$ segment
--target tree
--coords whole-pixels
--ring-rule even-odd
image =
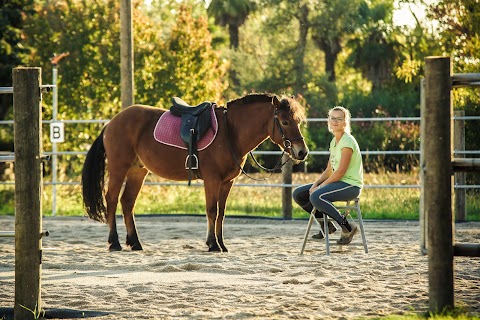
[[[393,4],[393,0],[385,1],[372,1],[370,7],[366,2],[362,2],[359,7],[358,16],[358,27],[353,38],[347,44],[351,51],[349,58],[350,64],[361,71],[363,76],[372,83],[372,90],[378,89],[385,85],[392,77],[395,64],[399,56],[396,52],[400,52],[400,45],[396,37],[397,34],[392,22]]]
[[[436,54],[442,54],[451,56],[454,70],[457,73],[478,73],[480,68],[480,4],[474,0],[462,0],[456,1],[448,0],[444,0],[430,6],[429,11],[429,17],[437,21],[438,25],[436,39],[441,45]],[[480,95],[477,88],[460,88],[452,91],[455,109],[464,110],[467,116],[476,116],[480,115]],[[480,149],[480,137],[477,121],[466,121],[465,126],[466,135],[465,140],[467,150],[476,150]],[[467,175],[467,184],[479,184],[480,182],[478,175]],[[468,191],[478,193],[478,190],[470,190]]]
[[[23,30],[26,18],[34,13],[33,8],[33,0],[14,0],[10,1],[1,1],[0,14],[0,87],[8,87],[12,86],[12,69],[27,62],[27,59],[30,48],[23,41],[24,34]],[[4,120],[11,110],[13,99],[13,95],[3,93],[0,97],[0,120]],[[0,150],[9,150],[13,151],[13,135],[0,133],[1,137]]]
[[[33,5],[33,0],[2,0],[0,8],[0,87],[8,87],[12,86],[12,69],[18,66],[26,64],[28,54],[30,50],[29,46],[23,42],[24,32],[23,30],[26,18],[35,13],[32,9]],[[0,150],[14,152],[13,131],[13,126],[2,126],[0,129]],[[13,94],[0,94],[0,121],[13,116],[12,108],[13,104]],[[8,165],[4,163],[0,163],[0,174]]]
[[[280,58],[289,63],[292,67],[277,71],[280,77],[284,77],[284,88],[290,87],[289,89],[294,91],[295,94],[303,94],[306,89],[306,84],[305,55],[307,50],[308,36],[311,25],[311,8],[308,1],[267,0],[263,2],[272,9],[272,16],[266,21],[265,26],[264,33],[273,32],[279,34],[290,34],[291,30],[295,30],[293,36],[295,41],[292,41],[286,46],[275,49],[281,52]]]
[[[228,26],[230,38],[230,47],[237,50],[239,46],[239,29],[245,22],[249,14],[256,9],[256,3],[250,0],[212,0],[209,5],[207,10],[208,14],[214,17],[216,23],[222,26]]]
[[[34,48],[29,59],[29,64],[43,67],[43,79],[51,79],[51,68],[50,59],[56,53],[69,52],[69,56],[63,60],[60,66],[58,79],[59,93],[58,119],[109,119],[120,111],[120,92],[119,3],[115,0],[56,0],[38,4],[35,9],[37,14],[29,19],[25,28],[25,43]],[[210,45],[211,38],[204,18],[194,19],[187,8],[177,14],[177,24],[171,32],[163,32],[160,23],[153,21],[139,9],[139,2],[135,2],[133,12],[134,28],[136,100],[140,103],[169,107],[171,96],[181,96],[192,102],[205,99],[220,99],[221,93],[225,88],[223,77],[226,65]],[[92,137],[98,135],[101,124],[78,125],[67,125],[65,134],[70,138],[58,148],[64,150],[87,150],[92,142]],[[66,170],[79,168],[79,158],[67,155],[62,158],[68,161]],[[43,102],[44,110],[44,119],[48,119],[51,113],[50,96],[47,94]]]
[[[445,53],[452,56],[455,63],[455,67],[463,70],[469,66],[480,65],[480,4],[474,0],[462,0],[458,1],[448,0],[444,0],[429,6],[429,17],[439,22],[437,37],[441,44],[441,53]]]
[[[314,12],[317,13],[312,19],[312,39],[317,47],[324,52],[325,72],[330,82],[335,82],[336,79],[335,66],[338,56],[342,50],[343,46],[344,38],[352,34],[355,28],[355,18],[358,8],[358,1],[346,0],[324,0],[318,1],[315,5]]]
[[[137,87],[137,100],[141,102],[166,107],[170,107],[172,96],[180,96],[185,100],[193,104],[208,100],[219,103],[222,101],[222,95],[227,86],[225,79],[227,64],[220,58],[220,54],[211,47],[212,38],[208,30],[208,24],[205,18],[193,18],[191,7],[183,5],[179,8],[176,18],[176,23],[167,39],[162,39],[156,35],[153,28],[145,32],[150,41],[140,41],[137,46],[136,62],[138,66]]]

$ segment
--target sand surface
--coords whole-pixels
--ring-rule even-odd
[[[53,310],[61,309],[106,312],[97,318],[86,315],[86,319],[339,319],[354,319],[415,312],[428,311],[428,257],[420,254],[418,222],[391,222],[365,221],[369,253],[364,253],[359,233],[350,246],[332,246],[331,256],[326,256],[324,243],[313,240],[308,242],[304,256],[299,254],[307,221],[292,221],[227,218],[225,224],[225,240],[230,253],[208,253],[205,243],[206,222],[204,217],[166,217],[138,216],[137,224],[144,251],[132,252],[124,247],[124,251],[111,253],[107,251],[108,226],[84,218],[76,217],[49,217],[43,219],[43,230],[50,230],[50,236],[43,239],[42,298],[45,308]],[[480,316],[480,258],[455,257],[455,297],[457,306],[463,306],[473,314]],[[0,238],[0,308],[13,307],[14,293],[14,238]],[[456,224],[456,241],[480,243],[480,222]],[[14,217],[0,216],[0,230],[14,230]],[[119,239],[125,239],[125,228],[120,218],[119,223]]]

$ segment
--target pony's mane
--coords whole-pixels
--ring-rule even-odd
[[[228,101],[226,105],[227,107],[231,107],[237,105],[242,105],[254,103],[271,102],[274,97],[276,97],[276,95],[267,93],[254,93],[232,100]]]
[[[287,96],[278,97],[277,95],[269,93],[252,93],[237,99],[231,100],[227,102],[226,107],[240,106],[246,104],[259,103],[272,102],[275,97],[280,101],[279,110],[289,111],[294,119],[298,122],[304,122],[306,119],[304,107],[294,99]]]

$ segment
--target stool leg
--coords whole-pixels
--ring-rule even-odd
[[[363,221],[359,204],[358,205],[358,201],[356,204],[358,218],[361,232],[363,244],[365,252],[366,253],[368,253],[368,248],[365,233],[364,228]]]
[[[327,214],[324,213],[323,215],[324,219],[324,236],[326,247],[326,255],[330,255],[329,233],[328,222],[328,218]]]
[[[307,228],[304,239],[300,254],[300,255],[304,255],[303,254],[306,244],[311,228],[312,225],[314,220],[315,220],[314,211],[311,212]]]

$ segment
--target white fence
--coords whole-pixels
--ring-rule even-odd
[[[57,151],[57,143],[52,142],[52,151],[42,153],[52,158],[52,177],[50,181],[44,181],[44,185],[53,185],[53,190],[52,199],[56,199],[56,186],[67,185],[80,185],[80,182],[70,182],[58,181],[57,174],[58,166],[57,157],[63,155],[85,155],[87,151]],[[365,150],[360,152],[365,156],[378,155],[413,155],[420,156],[420,150],[408,150],[398,151],[392,150],[388,151],[382,150]],[[412,122],[420,121],[420,117],[386,117],[384,118],[353,118],[351,122],[408,121]],[[45,120],[41,122],[46,125],[59,123],[63,125],[78,124],[104,124],[110,120]],[[239,183],[234,186],[241,187],[265,187],[286,188],[297,187],[299,184],[277,183]],[[365,188],[378,188],[382,189],[387,188],[410,189],[415,188],[420,188],[420,185],[399,185],[365,185]],[[187,182],[150,182],[146,181],[144,185],[175,186],[187,186]],[[476,155],[480,154],[480,150],[455,150],[455,155]],[[480,116],[465,116],[461,117],[454,117],[454,120],[461,121],[480,120]],[[254,151],[254,155],[281,155],[281,151]],[[325,156],[330,153],[326,150],[310,150],[310,156]],[[454,188],[461,189],[479,189],[480,185],[474,185],[456,184]],[[0,161],[14,161],[13,153],[4,153],[0,155]],[[326,122],[326,118],[309,118],[306,123]],[[0,125],[13,125],[13,120],[0,121]],[[0,181],[0,185],[14,185],[15,181]],[[56,201],[53,201],[52,208],[52,214],[54,215],[56,211]],[[192,183],[192,186],[202,186],[202,183]]]

